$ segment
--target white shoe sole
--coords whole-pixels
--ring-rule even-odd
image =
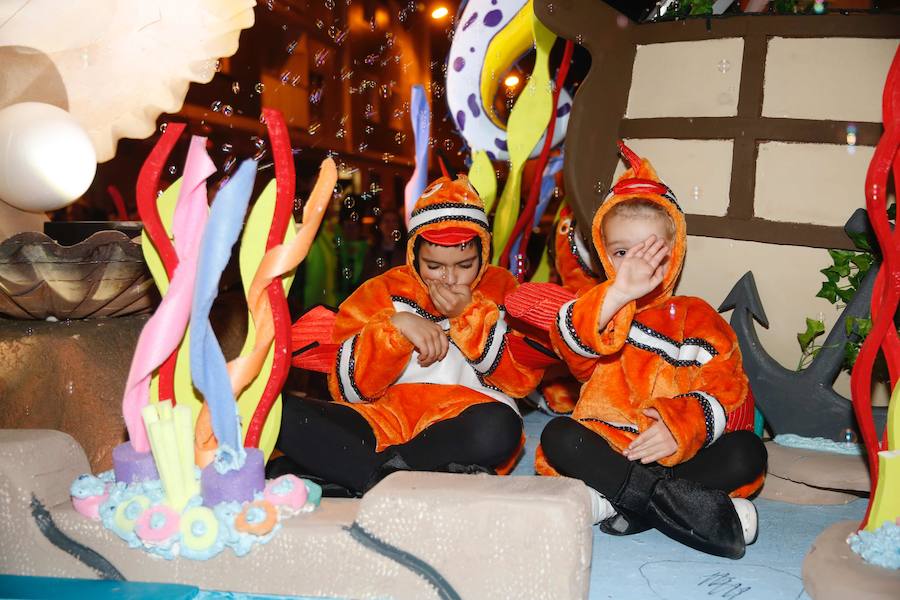
[[[731,498],[732,502],[741,523],[744,536],[745,545],[753,544],[756,540],[758,535],[758,513],[754,504],[749,500],[742,498]]]
[[[608,499],[596,490],[586,485],[591,501],[591,513],[592,523],[595,525],[615,515],[617,512]]]

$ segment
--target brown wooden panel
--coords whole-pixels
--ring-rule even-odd
[[[610,186],[616,166],[615,140],[619,138],[734,139],[734,148],[729,210],[726,217],[688,215],[690,234],[750,241],[818,247],[851,248],[852,244],[840,227],[775,222],[753,217],[753,202],[758,144],[762,141],[846,144],[848,122],[761,117],[766,55],[769,38],[840,37],[879,38],[900,38],[900,14],[758,15],[729,16],[718,18],[692,18],[666,22],[621,25],[610,6],[591,0],[537,0],[534,8],[539,19],[563,38],[577,39],[592,53],[592,70],[577,93],[567,134],[565,175],[567,192],[579,221],[588,222]],[[737,37],[745,39],[737,117],[721,118],[666,118],[624,119],[637,45]],[[881,123],[856,123],[856,145],[875,147],[882,133]]]
[[[689,235],[777,244],[825,248],[855,249],[852,243],[841,227],[825,226],[771,221],[759,218],[741,219],[700,215],[687,215],[687,227]]]
[[[634,41],[638,44],[645,44],[762,35],[769,37],[859,37],[883,38],[900,37],[900,14],[855,14],[849,15],[833,14],[813,16],[809,15],[751,15],[724,16],[713,18],[691,18],[674,21],[642,24],[634,27]]]
[[[743,136],[760,141],[779,141],[809,143],[844,144],[846,140],[848,121],[834,121],[776,118],[724,117],[696,117],[692,118],[658,118],[622,119],[619,132],[626,138],[650,139],[659,138],[686,139],[735,139]],[[883,132],[882,123],[852,122],[856,127],[856,145],[875,147]]]

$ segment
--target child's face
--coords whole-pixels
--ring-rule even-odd
[[[603,219],[604,242],[609,260],[618,272],[625,254],[629,249],[645,241],[652,235],[665,241],[667,247],[670,251],[670,256],[665,259],[664,268],[664,274],[669,272],[672,240],[668,239],[666,223],[663,216],[633,216],[613,215]]]
[[[480,260],[477,247],[474,243],[467,243],[464,248],[457,246],[441,246],[423,242],[419,249],[418,258],[418,271],[424,281],[436,281],[445,283],[449,285],[470,285],[476,278],[479,272]]]

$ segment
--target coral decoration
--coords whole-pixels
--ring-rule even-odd
[[[536,168],[526,204],[509,237],[503,250],[500,255],[500,266],[508,268],[513,260],[510,250],[517,240],[521,239],[518,248],[520,253],[525,254],[532,228],[527,226],[533,222],[541,189],[541,180],[548,161],[557,120],[557,114],[560,95],[571,63],[574,50],[574,44],[573,40],[567,40],[565,46],[563,57],[556,76],[552,100],[553,111],[550,118],[542,150],[538,158],[538,164]],[[515,273],[519,282],[524,281],[525,269],[519,269]]]
[[[216,169],[205,151],[206,138],[196,137],[192,140],[185,173],[185,185],[180,188],[179,201],[175,210],[177,217],[172,229],[176,239],[173,247],[160,220],[155,201],[148,207],[145,189],[140,201],[149,217],[154,217],[147,225],[148,234],[158,240],[153,246],[167,249],[163,255],[174,266],[169,274],[170,284],[158,309],[142,331],[133,357],[123,400],[123,412],[132,445],[137,452],[146,452],[151,449],[140,413],[149,401],[150,380],[153,373],[161,364],[172,364],[173,371],[166,374],[174,377],[174,361],[188,322],[196,272],[200,237],[203,233],[208,211],[205,181]]]
[[[900,50],[898,50],[889,69],[883,93],[883,116],[884,132],[876,148],[867,173],[865,187],[867,212],[883,256],[871,299],[872,329],[862,345],[851,375],[852,403],[866,451],[871,477],[871,492],[869,504],[861,527],[872,530],[887,520],[892,521],[899,515],[896,501],[891,508],[887,502],[881,503],[888,482],[897,487],[899,474],[897,431],[900,427],[897,414],[897,379],[900,372],[900,339],[894,326],[894,320],[900,301],[900,232],[892,231],[887,215],[888,179],[893,168],[895,186],[900,177],[900,160],[897,155],[900,144]],[[871,387],[873,366],[880,349],[887,362],[894,392],[891,399],[887,428],[879,453],[879,443],[874,423],[871,399]]]
[[[144,240],[149,239],[150,244],[143,244],[145,257],[156,284],[161,294],[165,294],[178,262],[178,258],[167,231],[161,219],[157,204],[157,192],[162,171],[170,154],[186,126],[182,123],[169,123],[139,173],[136,189],[136,201],[138,210],[144,229]],[[159,394],[162,399],[174,399],[174,382],[176,362],[176,356],[174,352],[162,365],[159,375]],[[154,268],[161,261],[164,271]]]

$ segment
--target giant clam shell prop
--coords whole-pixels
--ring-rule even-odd
[[[140,245],[118,231],[102,231],[73,246],[62,246],[41,232],[24,232],[7,239],[0,244],[0,315],[20,319],[74,319],[123,316],[148,310],[155,304],[157,297],[154,284],[143,258]]]
[[[119,138],[145,138],[153,133],[158,115],[180,111],[191,82],[209,83],[215,73],[217,59],[236,53],[241,30],[254,25],[253,0],[65,0],[0,0],[0,45],[37,50],[35,60],[51,59],[64,85],[64,97],[48,101],[63,105],[87,132],[96,151],[98,163],[113,158]],[[17,85],[0,86],[0,107],[23,101],[22,96],[30,97],[26,78]],[[22,78],[6,77],[7,81],[18,81]]]

